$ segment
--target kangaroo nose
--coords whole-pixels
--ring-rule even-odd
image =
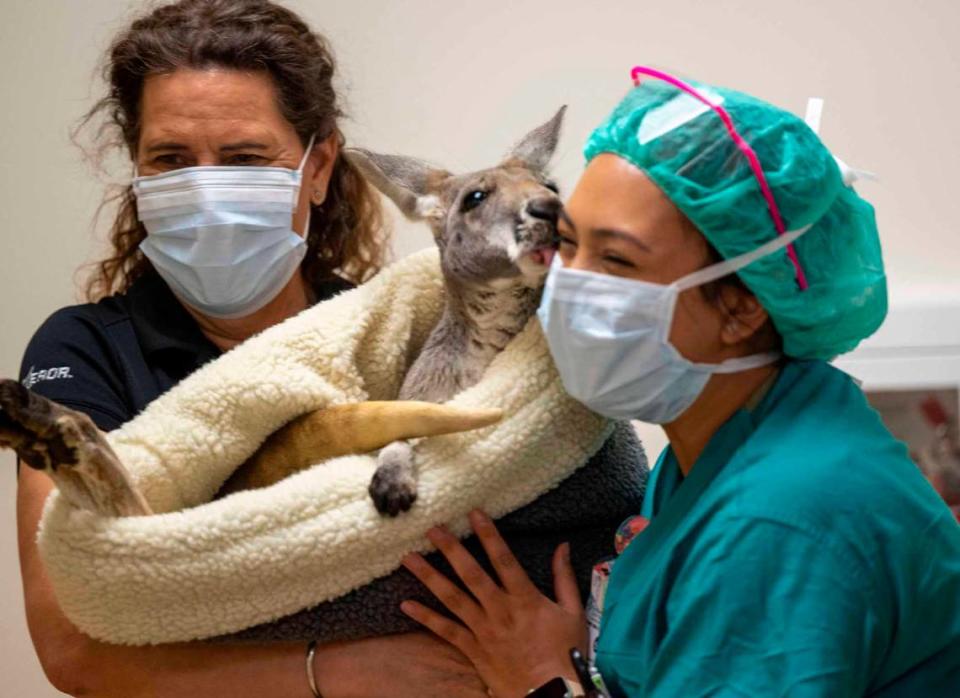
[[[533,199],[528,202],[526,208],[528,214],[535,218],[547,221],[555,225],[556,224],[561,206],[559,199],[543,197],[544,198]]]

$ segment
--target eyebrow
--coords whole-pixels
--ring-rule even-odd
[[[175,150],[181,151],[188,149],[186,145],[174,142],[161,142],[152,145],[147,148],[146,152],[151,153],[151,152]]]
[[[638,239],[634,236],[622,231],[614,229],[600,228],[602,229],[593,229],[592,233],[600,237],[611,238],[617,239],[628,243],[643,251],[648,253],[652,252],[651,248],[646,244]]]
[[[606,228],[601,228],[590,231],[597,236],[607,238],[613,238],[624,241],[647,253],[652,252],[651,248],[646,244],[635,237],[625,232],[619,230]],[[575,232],[578,230],[564,208],[561,208],[559,212],[559,218]]]
[[[225,145],[220,148],[221,151],[254,150],[266,150],[268,146],[262,143],[254,141],[243,141],[241,142]]]
[[[269,147],[265,144],[253,141],[243,141],[222,146],[220,152],[231,152],[241,150],[265,150]],[[154,144],[147,148],[148,153],[160,151],[181,151],[189,149],[187,145],[180,143],[167,141]]]

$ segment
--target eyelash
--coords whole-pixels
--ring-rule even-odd
[[[180,153],[169,153],[160,155],[154,158],[153,162],[158,165],[168,167],[182,167],[186,166],[186,162]],[[240,165],[247,165],[257,163],[266,159],[262,156],[251,153],[241,153],[229,157],[225,160],[225,164]]]
[[[160,155],[154,158],[154,163],[157,164],[167,166],[180,166],[182,163],[182,159],[180,155],[175,153],[166,154]]]
[[[237,161],[240,161],[235,164],[248,164],[264,160],[262,156],[250,153],[245,153],[241,154],[238,154],[227,159],[228,164]]]
[[[635,266],[633,263],[621,258],[609,255],[605,255],[604,260],[610,263],[620,267],[634,268]]]
[[[608,254],[604,254],[603,259],[604,261],[615,266],[625,268],[635,268],[636,265],[629,261],[623,258]],[[559,245],[562,249],[565,246],[570,246],[576,249],[577,243],[573,240],[561,234],[559,236]]]

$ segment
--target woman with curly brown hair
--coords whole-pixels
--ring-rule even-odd
[[[137,20],[113,41],[104,74],[110,91],[86,117],[106,116],[105,130],[130,157],[136,177],[120,194],[110,237],[113,252],[99,264],[87,288],[90,303],[57,310],[38,330],[25,353],[21,378],[33,391],[88,414],[102,430],[113,430],[198,367],[247,338],[375,274],[383,260],[384,244],[379,198],[340,153],[344,142],[333,84],[334,62],[326,42],[291,11],[265,0],[182,0],[158,7]],[[472,667],[460,654],[425,635],[408,635],[323,646],[310,653],[317,686],[304,673],[304,644],[191,644],[136,648],[101,644],[76,631],[59,609],[36,549],[36,528],[51,484],[46,477],[26,467],[18,475],[18,531],[28,622],[36,650],[48,678],[60,690],[78,696],[309,696],[382,695],[387,684],[391,695],[485,695]]]

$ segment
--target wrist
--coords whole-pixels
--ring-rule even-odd
[[[311,663],[317,689],[323,698],[345,698],[350,695],[350,689],[356,689],[356,682],[359,677],[354,675],[350,667],[350,656],[343,643],[316,644]],[[312,696],[311,688],[307,687],[305,696]]]
[[[572,665],[567,662],[560,661],[548,666],[544,666],[533,672],[532,679],[527,695],[533,698],[561,698],[566,695],[569,689],[572,696],[582,696],[585,692],[582,688],[576,672]]]
[[[558,675],[546,681],[539,686],[528,692],[528,698],[579,698],[586,695],[585,690],[576,677],[570,676]]]

